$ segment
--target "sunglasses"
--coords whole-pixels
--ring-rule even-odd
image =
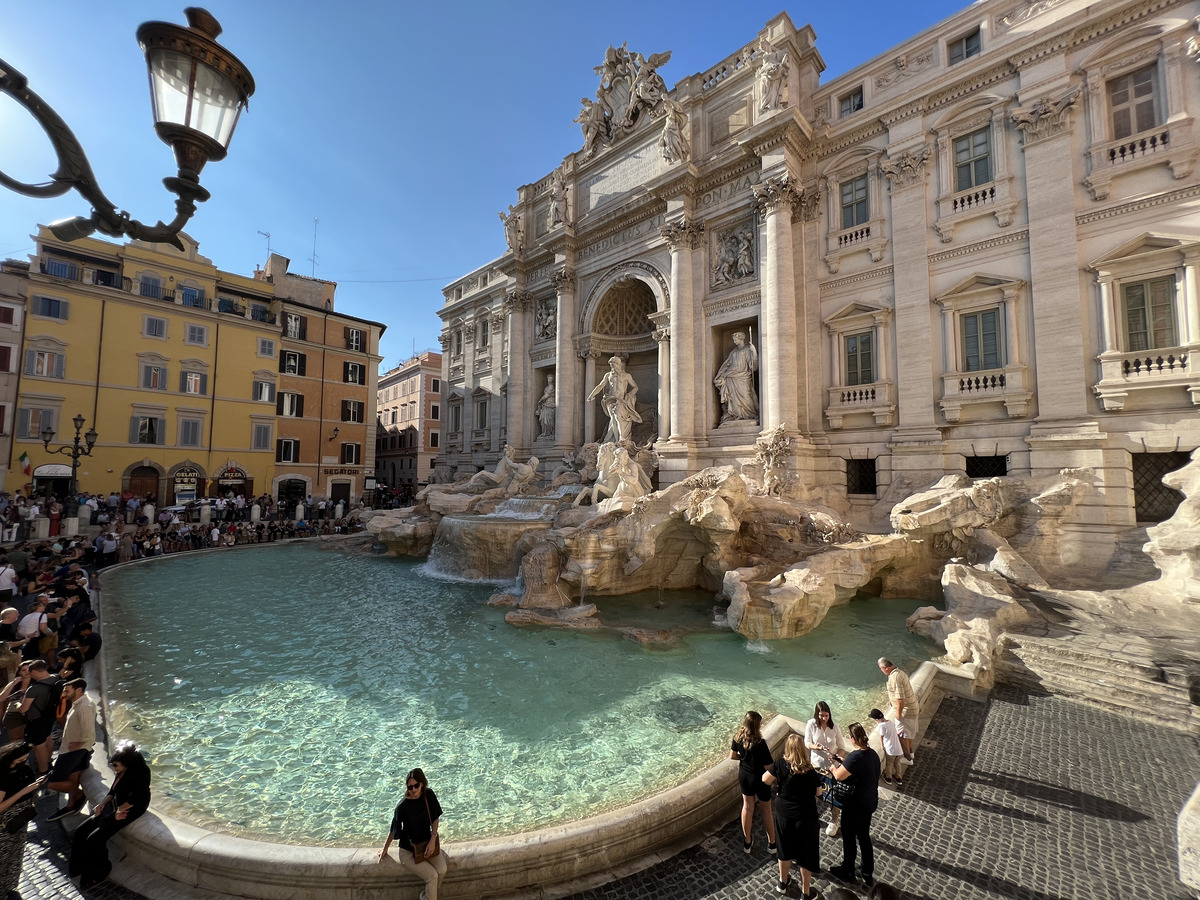
[[[410,783],[406,785],[408,791],[416,790],[420,788],[420,783]]]

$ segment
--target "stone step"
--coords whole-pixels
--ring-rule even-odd
[[[1074,656],[1057,656],[1043,653],[1041,647],[1033,647],[1016,642],[1006,645],[1005,651],[1021,661],[1026,667],[1036,672],[1046,671],[1063,673],[1084,681],[1094,681],[1099,684],[1138,691],[1148,697],[1187,701],[1186,686],[1166,681],[1160,668],[1145,666],[1136,671],[1123,667],[1109,665],[1107,660]],[[1159,677],[1143,675],[1143,671],[1156,672]]]
[[[1094,684],[1062,676],[1040,676],[1026,669],[1005,667],[997,667],[997,677],[1001,682],[1028,689],[1044,691],[1114,713],[1131,717],[1174,730],[1200,735],[1200,713],[1195,706],[1163,705],[1147,705],[1144,698],[1136,697],[1132,699],[1108,694],[1100,696]]]
[[[1072,638],[1051,638],[1010,632],[1005,635],[1006,643],[1017,645],[1044,658],[1057,658],[1095,665],[1104,670],[1125,670],[1132,674],[1154,681],[1166,681],[1166,676],[1162,668],[1149,659],[1143,658],[1105,646],[1108,642],[1104,639]]]

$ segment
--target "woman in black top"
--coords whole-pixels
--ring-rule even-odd
[[[10,897],[17,894],[27,833],[27,825],[34,818],[34,794],[46,778],[36,778],[28,763],[31,746],[21,740],[5,745],[0,751],[0,890]]]
[[[802,896],[808,900],[817,897],[811,886],[812,874],[820,869],[819,846],[820,821],[816,802],[824,789],[820,775],[813,767],[802,735],[792,733],[787,739],[784,753],[763,776],[763,782],[775,788],[774,815],[778,846],[779,881],[776,890],[784,894],[790,884],[790,868],[794,859],[801,868]]]
[[[144,814],[148,808],[151,797],[151,774],[145,759],[133,743],[124,741],[110,758],[109,764],[116,777],[109,792],[74,835],[69,863],[70,877],[81,876],[80,887],[85,889],[107,879],[112,867],[107,852],[107,841],[116,833]]]
[[[421,900],[437,900],[439,886],[447,870],[446,854],[443,852],[417,863],[414,853],[414,845],[422,847],[428,854],[435,846],[439,848],[438,827],[442,809],[434,792],[429,789],[427,779],[422,769],[416,768],[407,774],[405,798],[396,807],[386,841],[379,853],[379,861],[384,862],[393,839],[398,843],[398,859],[405,868],[410,870],[426,883]]]
[[[740,760],[738,778],[743,800],[741,821],[744,838],[744,852],[750,854],[752,847],[752,829],[755,806],[761,806],[768,839],[768,851],[776,853],[775,829],[771,806],[771,788],[763,783],[762,775],[773,762],[772,754],[761,734],[762,715],[755,711],[748,711],[731,742],[730,758]]]
[[[853,723],[848,730],[854,749],[843,760],[835,759],[830,773],[840,782],[848,782],[853,785],[853,793],[843,801],[842,821],[843,859],[841,864],[830,869],[832,875],[850,881],[854,881],[857,844],[862,850],[862,873],[864,883],[872,887],[874,865],[873,846],[869,835],[872,818],[878,804],[878,782],[882,771],[878,755],[868,747],[868,736],[860,723]]]

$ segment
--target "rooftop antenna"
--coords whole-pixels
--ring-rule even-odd
[[[314,217],[313,222],[313,247],[312,256],[309,258],[312,263],[312,277],[315,278],[315,269],[318,257],[316,250],[317,230],[318,218]]]
[[[271,236],[270,232],[259,230],[257,233],[265,237],[267,242],[267,248],[268,258],[271,254],[270,240]]]

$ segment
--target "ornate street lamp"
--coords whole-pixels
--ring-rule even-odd
[[[78,511],[77,496],[78,492],[77,473],[80,457],[91,456],[98,437],[97,433],[93,427],[82,435],[87,448],[81,447],[81,431],[86,419],[82,414],[77,414],[72,421],[76,430],[72,446],[62,446],[50,451],[49,444],[56,434],[48,424],[41,430],[40,435],[47,452],[71,456],[71,476],[69,494],[64,513],[66,517],[76,516]]]
[[[60,164],[48,183],[30,184],[17,181],[0,172],[0,185],[33,198],[59,197],[73,188],[92,204],[92,215],[53,222],[48,228],[60,240],[73,241],[97,231],[113,237],[127,236],[150,242],[166,242],[183,249],[177,235],[196,211],[196,203],[209,199],[210,193],[199,184],[199,173],[207,161],[224,159],[239,116],[256,87],[247,67],[215,41],[222,28],[208,11],[194,7],[186,9],[188,28],[163,22],[147,22],[140,26],[136,34],[147,60],[156,134],[174,149],[179,175],[163,179],[166,188],[177,195],[175,219],[168,224],[144,225],[116,207],[100,190],[83,149],[65,122],[27,85],[27,78],[0,59],[0,89],[28,110],[47,133]]]

